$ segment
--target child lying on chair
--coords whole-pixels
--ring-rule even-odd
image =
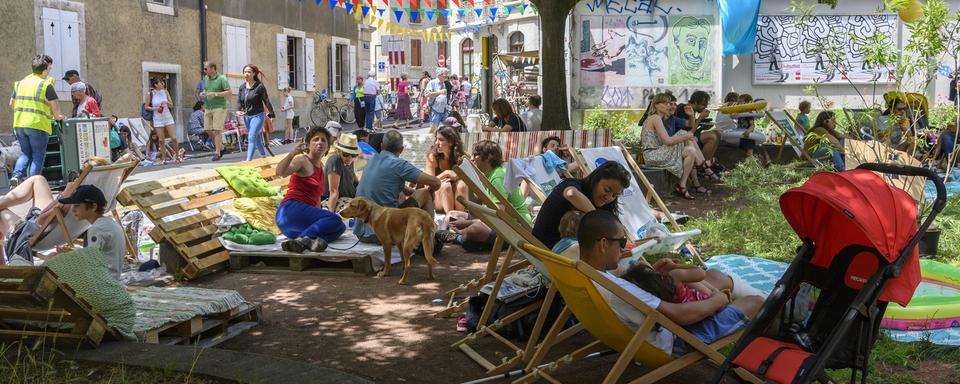
[[[628,281],[640,288],[655,295],[661,299],[673,303],[682,303],[706,300],[713,295],[719,293],[725,293],[731,302],[730,298],[733,286],[733,279],[719,279],[713,283],[721,285],[716,287],[706,281],[706,271],[698,267],[678,264],[669,259],[660,259],[652,266],[645,263],[639,263],[631,268],[624,274],[623,279]]]

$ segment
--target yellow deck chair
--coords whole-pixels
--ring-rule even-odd
[[[510,368],[522,363],[525,367],[523,372],[529,372],[542,362],[550,348],[539,342],[539,337],[552,307],[557,290],[553,285],[547,271],[539,259],[529,256],[528,252],[517,251],[548,280],[546,294],[543,301],[535,304],[533,308],[527,307],[503,318],[496,327],[492,326],[486,332],[495,337],[511,350],[512,356],[508,356],[498,365],[491,363],[480,355],[469,343],[474,341],[485,332],[481,330],[452,345],[458,348],[487,369],[486,375],[493,375],[507,372]],[[517,224],[504,209],[495,210],[466,201],[464,203],[473,214],[497,233],[498,237],[502,239],[515,249],[522,244],[535,244],[543,248],[542,243],[534,237],[530,231]],[[521,348],[495,333],[496,329],[536,310],[539,310],[538,316],[525,347]],[[562,325],[557,327],[550,340],[550,347],[574,335],[584,328],[578,324],[562,331]]]
[[[571,260],[530,244],[522,244],[519,251],[540,259],[552,278],[553,283],[565,301],[567,306],[555,324],[559,324],[572,313],[597,340],[592,343],[540,368],[533,369],[530,373],[515,382],[528,383],[541,378],[554,383],[560,383],[554,376],[555,371],[596,351],[609,347],[618,352],[620,356],[602,383],[617,383],[630,362],[636,362],[653,369],[630,383],[653,383],[673,373],[706,359],[721,365],[725,358],[717,350],[736,341],[742,332],[731,334],[709,345],[704,343],[661,313],[650,307],[584,262]],[[647,342],[645,337],[658,325],[665,328],[690,345],[693,350],[681,357],[675,358]],[[632,330],[620,320],[596,285],[603,287],[645,315],[645,320],[637,330]],[[743,379],[756,383],[763,383],[745,370],[736,371]]]

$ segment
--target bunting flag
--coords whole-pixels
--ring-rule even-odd
[[[484,0],[484,3],[489,6],[490,4],[490,0]]]
[[[331,9],[335,8],[337,5],[338,1],[336,0],[330,0],[330,5]]]
[[[477,15],[477,17],[481,17],[483,12],[483,8],[477,7],[479,8],[475,8],[474,10]]]
[[[345,3],[344,5],[346,9],[347,13],[352,13],[353,5],[352,3]]]
[[[410,21],[416,23],[418,20],[419,15],[419,11],[413,10],[407,11],[410,18]]]
[[[385,6],[389,7],[390,5],[390,0],[382,0]]]
[[[434,14],[434,10],[427,9],[425,12],[428,18],[428,20],[431,20],[432,22],[432,18]]]
[[[369,6],[363,6],[361,7],[362,17],[365,18],[366,18],[370,8]]]
[[[510,5],[508,6],[506,6],[506,12],[508,15],[512,13],[514,6]]]
[[[432,8],[434,6],[431,4],[431,0],[425,0],[428,8]]]
[[[459,19],[464,19],[465,15],[465,10],[463,9],[459,9],[458,8],[457,13]]]
[[[457,8],[461,7],[460,6],[460,0],[452,0]]]
[[[315,0],[316,4],[317,5],[319,6],[322,0]]]
[[[446,9],[442,9],[441,12],[444,18],[448,18],[449,14],[449,11]]]
[[[525,3],[521,5],[521,14],[524,14],[527,9],[529,5]]]
[[[496,7],[491,7],[493,8],[489,8],[489,10],[491,14],[490,18],[492,20],[496,18],[496,14],[498,10],[498,8]]]
[[[393,11],[396,18],[397,22],[400,22],[403,15],[403,10],[395,8],[393,8]]]
[[[387,10],[384,8],[377,8],[376,10],[380,17],[383,17],[383,13]]]
[[[475,6],[475,0],[469,0],[470,6],[473,7]]]

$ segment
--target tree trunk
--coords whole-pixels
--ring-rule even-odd
[[[544,111],[542,124],[543,130],[570,130],[571,126],[568,106],[569,98],[567,91],[567,75],[565,71],[566,58],[564,54],[565,20],[577,3],[577,0],[530,0],[538,9],[541,25],[541,45],[540,50],[542,85],[541,93],[543,100],[543,107]]]

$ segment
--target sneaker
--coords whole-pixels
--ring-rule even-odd
[[[306,244],[299,238],[297,239],[289,239],[284,241],[281,245],[282,250],[286,252],[302,253],[308,248]]]
[[[325,251],[328,245],[327,242],[322,239],[310,239],[304,238],[306,245],[307,243],[307,248],[312,252],[319,253]]]
[[[458,332],[467,332],[467,319],[465,315],[461,315],[458,319],[456,326],[457,333]]]
[[[437,238],[444,243],[453,243],[457,237],[457,233],[453,231],[447,230],[441,230],[436,232]]]
[[[21,178],[19,177],[11,177],[9,180],[10,188],[13,188],[17,186],[21,183]]]

